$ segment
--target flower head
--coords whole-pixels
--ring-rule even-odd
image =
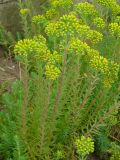
[[[117,22],[120,26],[120,16],[117,16],[115,20],[115,22]]]
[[[102,5],[100,6],[110,7],[116,4],[116,0],[96,0],[98,4]]]
[[[116,22],[114,22],[110,24],[109,27],[109,31],[112,36],[115,36],[120,37],[120,25]]]
[[[47,34],[56,35],[58,37],[67,37],[74,36],[74,35],[76,32],[76,28],[79,24],[79,22],[75,16],[74,14],[68,14],[70,15],[65,15],[60,18],[57,22],[53,23],[54,22],[49,23],[47,27],[46,26],[46,30]]]
[[[29,54],[33,53],[35,50],[35,49],[40,45],[33,40],[31,39],[26,39],[22,40],[18,41],[18,42],[15,46],[14,50],[15,54],[26,56]]]
[[[76,6],[76,11],[79,13],[82,18],[85,18],[96,17],[98,14],[94,7],[95,6],[87,2],[82,2],[84,3],[78,3]]]
[[[41,35],[36,35],[38,36],[34,36],[33,39],[34,40],[39,43],[41,43],[41,42],[45,44],[46,44],[46,39]]]
[[[27,14],[29,11],[29,9],[25,8],[23,9],[21,9],[20,12],[22,15]]]
[[[76,26],[77,32],[79,34],[82,39],[88,37],[91,30],[89,26],[85,25],[78,25],[80,26]]]
[[[44,15],[37,15],[32,17],[32,22],[36,24],[42,24],[46,22],[46,17],[45,19]]]
[[[90,41],[94,44],[95,44],[102,40],[103,36],[102,33],[98,32],[94,30],[91,30],[88,34],[88,39],[90,39]]]
[[[93,23],[95,26],[96,27],[99,29],[103,29],[105,27],[105,23],[103,19],[99,17],[95,18],[95,20],[94,18]]]
[[[76,38],[72,38],[69,43],[69,50],[70,52],[75,53],[78,55],[85,55],[83,54],[87,53],[87,51],[90,47],[85,43],[83,43],[80,39]]]
[[[46,69],[45,73],[48,78],[52,80],[56,80],[60,74],[61,73],[59,68],[54,65],[55,64],[48,63],[45,67],[45,71]]]
[[[25,57],[31,57],[36,59],[37,60],[47,60],[48,58],[48,54],[49,56],[50,52],[47,47],[46,44],[45,38],[43,36],[39,35],[38,37],[36,36],[32,38],[34,39],[26,39],[18,41],[18,42],[15,46],[14,50],[15,54]]]
[[[101,74],[103,79],[103,83],[106,87],[110,87],[112,83],[113,84],[118,78],[118,73],[120,68],[119,65],[113,62],[110,62],[105,58],[99,54],[99,52],[93,49],[90,49],[88,55],[89,59],[89,63],[93,70],[94,70]]]
[[[47,19],[51,19],[59,13],[53,8],[47,11],[45,16]]]
[[[56,36],[57,28],[57,23],[51,22],[49,22],[45,29],[45,33],[46,31],[47,35],[52,36]]]
[[[56,8],[60,7],[61,8],[69,8],[73,5],[73,1],[71,0],[51,0],[51,3],[52,7]]]
[[[52,64],[55,64],[57,62],[61,62],[62,60],[62,56],[56,51],[53,52],[53,53],[49,55],[48,62]]]
[[[85,136],[81,136],[81,138],[80,139],[76,139],[75,144],[76,150],[78,155],[83,157],[89,154],[90,153],[94,152],[94,143],[90,137],[86,138]]]

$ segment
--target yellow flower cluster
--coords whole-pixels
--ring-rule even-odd
[[[51,3],[52,7],[56,8],[60,8],[58,7],[63,8],[69,8],[73,5],[73,1],[71,0],[51,0]]]
[[[24,15],[28,13],[29,11],[29,9],[25,8],[23,9],[21,9],[20,12],[23,16]]]
[[[78,35],[82,38],[80,39],[89,39],[92,41],[90,42],[96,43],[100,41],[101,40],[102,40],[103,35],[100,33],[96,31],[90,29],[90,27],[86,25],[82,25],[79,20],[78,20],[74,14],[67,14],[69,15],[65,15],[61,17],[58,21],[54,22],[50,22],[47,26],[45,30],[46,32],[49,36],[53,36],[65,38],[74,37]]]
[[[116,79],[117,81],[118,75],[119,69],[120,69],[118,64],[111,62],[110,63],[107,59],[102,56],[100,56],[99,52],[93,49],[90,49],[88,53],[88,56],[90,60],[89,63],[91,67],[102,74],[103,80],[104,85],[107,87],[111,86],[112,82],[113,84]]]
[[[85,17],[83,18],[88,17],[90,17],[88,18],[93,17],[94,17],[98,15],[97,11],[95,10],[94,5],[91,4],[87,2],[82,2],[84,3],[79,3],[75,6],[77,13],[78,13],[82,16],[80,17]]]
[[[25,56],[27,56],[29,54],[34,53],[34,51],[35,51],[38,46],[39,48],[39,43],[35,43],[37,42],[31,39],[25,39],[23,40],[17,41],[19,42],[15,45],[14,52],[14,53],[19,55],[22,56],[20,55]]]
[[[56,35],[57,37],[61,37],[74,36],[74,35],[76,32],[76,27],[79,26],[79,22],[76,18],[75,15],[71,14],[67,15],[65,15],[60,18],[59,21],[58,21],[55,23],[49,23],[47,27],[46,28],[46,33],[49,35]]]
[[[116,4],[111,5],[112,15],[115,16],[120,13],[120,4],[119,6],[116,2]]]
[[[118,73],[120,69],[119,65],[117,63],[113,62],[109,62],[109,71],[106,73],[104,78],[104,82],[103,82],[105,86],[110,86],[113,82],[114,84],[114,81],[118,79]]]
[[[112,12],[111,12],[113,16],[118,14],[120,10],[120,6],[117,4],[116,0],[96,0],[96,2],[102,6],[103,6],[110,9]]]
[[[119,69],[120,69],[118,64],[108,61],[107,59],[100,55],[100,54],[97,50],[90,48],[87,44],[82,42],[80,39],[76,38],[71,38],[71,40],[69,42],[69,47],[68,49],[69,53],[76,53],[76,55],[85,55],[85,61],[89,63],[91,68],[102,75],[104,85],[107,86],[109,86],[117,80],[118,76]]]
[[[45,38],[40,35],[38,37],[36,36],[32,38],[34,39],[26,39],[18,41],[18,42],[15,46],[14,50],[15,54],[22,56],[28,57],[26,56],[31,56],[35,58],[37,60],[41,59],[46,60],[46,58],[49,56],[47,56],[50,52],[47,47],[46,45]]]
[[[46,17],[45,19],[44,15],[37,15],[32,17],[32,22],[36,24],[42,24],[46,22]]]
[[[79,35],[82,39],[89,39],[92,43],[96,44],[94,43],[97,43],[102,40],[103,36],[100,32],[93,30],[91,30],[89,26],[85,25],[80,25],[77,27],[77,31]]]
[[[87,44],[82,42],[80,39],[76,38],[72,38],[69,43],[69,52],[74,53],[76,53],[78,55],[84,55],[86,52],[87,54],[87,52],[90,48]]]
[[[62,60],[62,56],[56,51],[53,52],[53,53],[49,55],[48,62],[52,64],[55,64],[56,62],[60,63]]]
[[[16,55],[19,55],[23,57],[21,58],[27,57],[28,59],[30,58],[36,60],[42,60],[46,62],[45,71],[46,69],[45,73],[47,77],[53,80],[54,80],[58,77],[60,73],[60,69],[54,65],[58,62],[59,63],[60,63],[62,59],[61,55],[59,55],[57,51],[54,51],[53,54],[51,54],[47,47],[46,43],[46,39],[43,36],[39,35],[38,36],[34,36],[33,39],[26,39],[18,41],[18,42],[15,46],[14,51]]]
[[[116,22],[114,22],[110,24],[109,27],[109,31],[112,36],[115,36],[120,37],[120,25]]]
[[[80,25],[76,26],[76,28],[77,32],[83,40],[83,38],[88,38],[89,36],[90,31],[91,31],[89,26],[85,25]]]
[[[49,10],[48,10],[45,15],[45,16],[47,19],[51,19],[59,13],[54,9],[53,8]]]
[[[90,63],[91,67],[92,67],[97,70],[100,70],[102,74],[103,74],[109,71],[108,66],[108,60],[102,56],[100,56],[99,52],[93,49],[92,48],[89,52],[89,56],[92,57],[90,59]]]
[[[56,63],[58,63],[62,62],[62,56],[56,51],[52,52],[54,53],[48,55],[47,64],[46,65],[46,69],[45,73],[48,78],[52,80],[56,80],[60,74],[61,73],[60,69],[56,66]]]
[[[34,40],[39,43],[41,43],[41,42],[45,44],[46,44],[46,39],[41,35],[36,35],[38,36],[34,36],[33,39]]]
[[[103,39],[103,35],[99,32],[94,30],[91,30],[88,35],[88,37],[93,44],[95,44],[102,40]]]
[[[81,138],[80,139],[76,139],[75,144],[76,150],[78,155],[82,157],[84,157],[93,152],[94,152],[94,143],[90,137],[86,138],[85,136],[81,136]]]
[[[96,0],[97,3],[101,5],[106,7],[110,7],[116,4],[116,0]]]
[[[48,78],[52,80],[56,80],[60,74],[61,73],[59,68],[54,65],[55,64],[48,63],[45,68],[46,69],[45,73]]]
[[[105,23],[103,19],[99,17],[97,17],[93,20],[93,24],[94,24],[96,28],[101,29],[103,29],[105,27]]]
[[[79,23],[74,14],[68,14],[70,15],[65,15],[62,17],[60,19],[58,23],[58,27],[57,25],[59,31],[58,36],[68,36],[66,35],[70,36],[74,36],[74,35],[76,31],[76,27],[79,26]]]
[[[85,55],[86,59],[86,60],[90,65],[91,68],[102,75],[103,79],[103,82],[106,87],[107,87],[111,86],[112,82],[113,84],[116,79],[117,81],[118,76],[119,69],[120,69],[118,64],[111,62],[110,63],[107,59],[100,55],[100,53],[96,50],[90,48],[87,44],[82,42],[82,41],[77,38],[72,38],[69,42],[69,52],[72,53],[76,53],[78,55]]]
[[[56,23],[54,22],[49,22],[45,29],[45,33],[46,31],[47,35],[52,36],[56,36],[57,28],[57,21]]]
[[[115,22],[117,22],[120,26],[120,16],[117,16],[115,20]]]

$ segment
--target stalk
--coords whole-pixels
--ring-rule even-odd
[[[24,71],[24,75],[22,76],[24,76],[23,80],[24,92],[24,97],[22,111],[21,116],[21,120],[22,124],[21,128],[23,135],[24,139],[25,138],[27,130],[26,125],[27,120],[26,119],[27,110],[28,102],[28,61],[26,56]]]
[[[56,120],[59,108],[59,103],[61,98],[63,86],[65,71],[66,71],[67,57],[67,49],[65,49],[64,52],[63,64],[61,76],[58,83],[57,96],[56,94],[55,102],[52,114],[51,124],[51,128],[50,139],[51,139],[53,131],[54,131],[55,125],[55,120]]]
[[[51,91],[52,87],[51,89],[52,84],[50,81],[49,83],[48,86],[49,84],[48,89],[48,93],[46,102],[44,108],[42,115],[41,122],[41,128],[40,126],[41,131],[40,144],[40,154],[41,156],[42,152],[43,147],[46,134],[46,129],[45,131],[46,127],[45,129],[46,125],[46,123],[48,111],[49,103],[50,103]]]

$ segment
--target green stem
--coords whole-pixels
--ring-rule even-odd
[[[26,126],[27,121],[26,118],[27,109],[28,103],[28,61],[26,56],[24,71],[23,79],[24,93],[24,98],[22,110],[22,114],[21,112],[22,116],[21,114],[22,127],[21,130],[22,128],[23,137],[25,137],[27,131]]]
[[[59,108],[59,103],[61,98],[63,86],[64,78],[66,69],[67,59],[67,49],[65,49],[63,63],[62,71],[61,76],[59,80],[58,85],[57,93],[54,106],[53,110],[51,124],[52,122],[51,127],[51,134],[50,138],[52,136],[52,132],[53,132],[55,127],[55,123],[57,116]]]

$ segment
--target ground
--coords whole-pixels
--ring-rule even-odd
[[[3,50],[0,48],[0,84],[4,84],[2,83],[7,82],[9,87],[14,80],[19,78],[19,68],[17,63],[9,56],[6,57]]]

